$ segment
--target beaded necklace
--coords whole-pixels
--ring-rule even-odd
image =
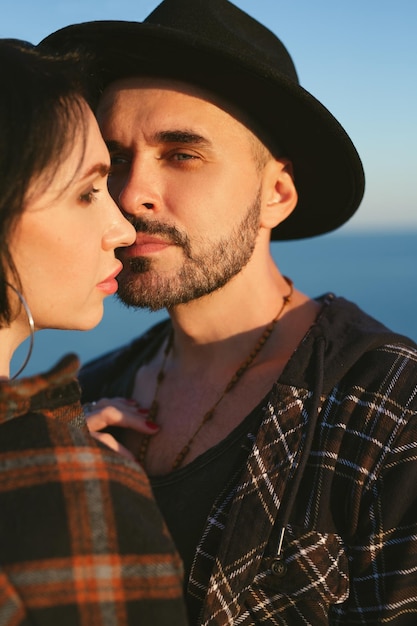
[[[205,413],[197,428],[178,454],[175,459],[172,466],[172,470],[178,469],[183,463],[186,457],[190,452],[193,442],[207,422],[211,420],[218,406],[224,398],[236,385],[248,369],[271,335],[277,322],[281,316],[285,308],[290,301],[293,293],[293,283],[289,278],[284,277],[290,288],[289,294],[283,297],[283,301],[274,319],[270,322],[261,335],[256,344],[246,359],[238,368],[213,406]],[[167,358],[171,350],[173,343],[173,332],[171,332],[164,353],[163,361],[156,379],[156,387],[153,400],[151,405],[147,419],[155,424],[159,409],[158,398],[158,393],[161,385],[165,377],[165,367]],[[147,435],[143,435],[140,447],[137,456],[137,460],[144,465],[146,455],[151,437]]]

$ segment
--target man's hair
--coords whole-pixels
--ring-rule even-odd
[[[251,132],[251,144],[254,158],[257,169],[261,171],[273,156],[269,149],[264,145],[258,137]]]

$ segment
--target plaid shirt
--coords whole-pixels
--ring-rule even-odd
[[[79,386],[75,379],[78,362],[74,357],[69,357],[50,373],[16,382],[0,382],[0,626],[27,626],[31,624],[66,626],[182,625],[186,623],[182,599],[181,564],[151,495],[148,481],[139,466],[122,458],[99,444],[88,434],[79,400]]]
[[[206,626],[248,626],[252,624],[321,626],[388,623],[397,626],[416,626],[417,617],[417,351],[412,341],[398,337],[343,299],[328,297],[318,320],[305,337],[272,390],[264,409],[264,417],[257,434],[248,434],[251,449],[243,472],[221,493],[209,517],[196,554],[189,581],[189,602],[198,601],[202,606],[200,624]],[[167,331],[157,327],[129,346],[91,364],[83,378],[89,398],[128,393],[127,386],[152,343]],[[284,532],[281,555],[279,551],[282,528]]]

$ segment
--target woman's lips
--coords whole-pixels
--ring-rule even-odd
[[[99,283],[98,282],[97,288],[107,294],[110,295],[115,294],[118,289],[118,283],[115,277],[120,273],[123,268],[122,264],[120,263],[117,268],[117,269],[113,271],[111,275],[110,275],[105,279]]]

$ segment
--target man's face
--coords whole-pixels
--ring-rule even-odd
[[[245,127],[216,105],[204,99],[200,92],[183,84],[172,81],[134,78],[113,83],[105,92],[96,114],[111,155],[112,171],[109,181],[110,192],[123,211],[133,222],[137,230],[136,244],[117,252],[125,267],[119,277],[119,296],[126,304],[152,309],[169,308],[206,295],[223,286],[248,263],[255,247],[259,229],[261,178],[259,164],[255,162],[253,137]]]

